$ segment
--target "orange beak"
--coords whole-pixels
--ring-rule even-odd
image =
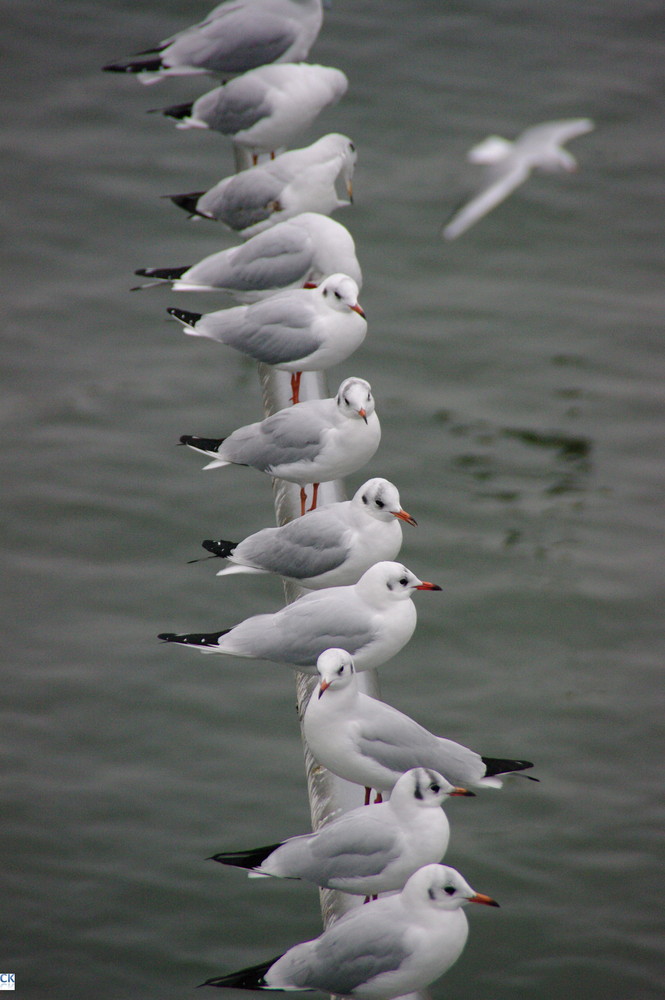
[[[359,416],[363,419],[366,424],[368,423],[367,419],[367,415],[365,410],[366,409],[362,408],[358,410],[358,412]]]
[[[439,586],[430,582],[425,581],[417,585],[415,589],[421,590],[425,590],[440,591],[442,588]]]
[[[460,787],[456,787],[449,793],[449,797],[456,796],[475,797],[475,793],[464,788]]]
[[[403,510],[393,511],[393,515],[397,518],[404,521],[413,526],[417,526],[417,521],[413,517]]]
[[[330,686],[330,681],[322,681],[320,685],[319,690],[318,698],[320,699],[323,694]]]
[[[479,893],[477,893],[473,896],[469,897],[469,901],[495,907],[499,907],[499,904],[493,899],[487,895]]]
[[[361,306],[357,303],[352,306],[349,308],[353,311],[357,313],[362,317],[365,318],[365,313]]]

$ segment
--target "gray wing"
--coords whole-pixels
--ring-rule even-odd
[[[271,113],[272,106],[266,94],[265,86],[259,81],[251,78],[239,77],[229,83],[205,94],[194,102],[192,115],[205,121],[210,129],[232,136],[239,131],[249,128]]]
[[[311,265],[313,254],[311,240],[300,227],[290,227],[287,221],[251,238],[243,245],[210,255],[191,267],[183,276],[183,281],[204,284],[214,287],[242,292],[247,291],[267,291],[271,289],[278,289],[304,281]]]
[[[282,410],[260,422],[240,428],[226,439],[219,455],[238,464],[246,464],[265,472],[276,466],[299,461],[314,461],[321,449],[321,435],[328,425],[326,421],[319,418],[316,409],[308,406],[305,412],[296,407]]]
[[[258,167],[228,178],[209,190],[199,201],[197,207],[199,211],[205,211],[235,230],[241,230],[269,218],[275,210],[275,205],[283,188],[283,183],[267,172]]]
[[[480,219],[506,198],[521,184],[529,177],[529,169],[523,164],[515,161],[511,158],[510,162],[500,164],[495,168],[491,168],[489,175],[490,179],[488,184],[474,197],[457,212],[452,217],[442,230],[442,235],[449,240],[454,239],[466,231]]]
[[[319,831],[311,844],[311,855],[317,869],[327,879],[345,877],[366,877],[382,873],[400,854],[399,844],[393,828],[371,816],[366,819],[361,815],[354,814],[346,823],[344,817]]]
[[[276,60],[296,41],[298,34],[297,23],[261,10],[259,15],[254,8],[241,8],[234,10],[228,10],[215,17],[211,17],[194,28],[175,37],[166,54],[167,64],[196,66],[217,74],[240,73]]]
[[[270,980],[274,972],[278,975],[284,974],[294,985],[345,996],[351,995],[355,989],[383,973],[396,971],[411,953],[405,944],[403,930],[382,915],[369,924],[367,920],[350,919],[357,911],[353,911],[332,926],[314,942],[308,942],[291,949],[270,969]]]
[[[279,297],[270,297],[252,306],[243,323],[225,332],[223,342],[264,363],[274,365],[306,357],[320,347],[321,339],[311,330],[312,312],[303,303],[295,311],[292,303]]]
[[[319,655],[326,649],[333,647],[343,648],[354,654],[374,638],[365,610],[343,598],[336,600],[331,598],[331,589],[309,594],[283,609],[275,621],[275,630],[283,656],[283,661],[300,666],[314,668]]]
[[[477,781],[484,776],[485,767],[479,754],[461,745],[433,734],[412,719],[385,703],[373,701],[358,728],[356,735],[356,744],[360,753],[398,775],[414,767],[429,767],[438,771],[454,784]]]
[[[339,524],[328,518],[310,519],[306,517],[297,519],[282,527],[265,529],[248,537],[235,549],[234,556],[258,568],[298,579],[314,577],[337,568],[346,560],[349,551]]]
[[[525,130],[519,137],[520,148],[525,144],[537,146],[562,145],[574,138],[592,131],[595,125],[589,118],[579,118],[542,123]]]

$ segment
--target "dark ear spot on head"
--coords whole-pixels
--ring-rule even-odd
[[[430,887],[428,890],[428,895],[430,899],[430,900],[434,901],[436,897],[435,894],[434,890]]]
[[[416,778],[416,782],[415,786],[414,797],[418,800],[423,800],[423,796],[421,786],[418,778]]]

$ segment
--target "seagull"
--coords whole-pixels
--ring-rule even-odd
[[[336,221],[318,213],[302,213],[252,237],[243,244],[209,255],[194,265],[174,268],[141,268],[135,274],[157,279],[132,289],[137,290],[170,281],[174,291],[225,291],[241,302],[252,302],[284,289],[316,285],[325,277],[334,273],[348,274],[361,288],[362,275],[355,251],[355,244],[348,230]]]
[[[302,371],[323,371],[347,359],[364,341],[367,329],[365,314],[358,302],[358,286],[352,278],[342,273],[328,276],[316,289],[297,289],[285,290],[256,303],[218,311],[204,315],[175,308],[166,309],[168,313],[183,324],[185,333],[210,339],[229,346],[263,363],[292,373],[292,403],[299,402],[300,375]]]
[[[137,54],[142,58],[124,60],[104,66],[105,71],[134,73],[142,83],[151,84],[170,76],[210,74],[221,76],[245,72],[264,64],[276,62],[295,62],[305,59],[320,30],[323,12],[321,0],[227,0],[214,8],[204,20],[164,40],[155,47]]]
[[[196,217],[218,220],[247,238],[303,212],[317,212],[324,215],[349,204],[353,195],[352,182],[357,156],[355,144],[345,135],[330,133],[305,148],[283,152],[273,160],[226,177],[206,192],[192,192],[167,196],[179,207]],[[339,197],[336,186],[339,181],[343,184],[347,198]]]
[[[314,833],[293,837],[281,843],[242,852],[214,854],[211,859],[223,864],[248,869],[249,877],[273,877],[302,879],[318,886],[366,896],[384,892],[401,890],[409,877],[423,865],[441,861],[449,843],[449,823],[441,806],[448,797],[474,795],[465,789],[455,787],[434,770],[416,767],[402,775],[396,783],[389,801],[354,809],[333,820]]]
[[[282,955],[254,967],[206,980],[205,986],[289,991],[314,990],[360,1000],[389,1000],[424,989],[450,968],[462,953],[468,936],[468,924],[462,908],[468,901],[496,907],[498,903],[490,897],[476,892],[454,868],[431,863],[422,867],[411,876],[400,893],[385,896],[367,906],[356,907],[342,916],[316,939],[295,945]]]
[[[306,741],[315,759],[338,777],[382,792],[391,790],[401,774],[413,767],[425,767],[435,769],[455,785],[500,788],[507,772],[520,771],[534,766],[528,761],[485,757],[455,742],[434,735],[403,713],[381,701],[363,693],[358,688],[354,659],[345,648],[331,648],[321,654],[316,662],[321,684],[313,692],[304,715],[303,730]]]
[[[402,522],[416,526],[416,520],[402,508],[399,492],[391,482],[382,478],[373,478],[364,483],[356,492],[351,500],[326,504],[281,526],[262,529],[238,543],[225,540],[203,541],[203,547],[216,556],[228,559],[231,565],[219,571],[218,576],[242,573],[276,573],[296,582],[302,587],[311,590],[354,584],[364,572],[378,561],[394,560],[402,545]]]
[[[304,63],[283,63],[257,67],[201,96],[193,102],[152,110],[174,119],[180,129],[196,128],[212,130],[232,137],[234,145],[249,152],[255,165],[261,153],[274,155],[275,151],[290,144],[293,139],[308,128],[324,108],[339,101],[348,88],[348,79],[340,69]]]
[[[285,408],[258,422],[241,427],[225,438],[214,439],[183,435],[179,442],[213,459],[203,469],[211,469],[234,464],[250,466],[269,475],[300,485],[301,513],[305,512],[306,499],[305,484],[313,484],[311,510],[316,507],[319,483],[348,476],[366,464],[378,448],[381,432],[370,384],[359,377],[349,377],[343,381],[334,397],[310,400]]]
[[[506,198],[529,177],[534,168],[551,173],[574,171],[577,166],[576,160],[562,145],[568,141],[593,130],[595,124],[589,119],[583,118],[542,123],[525,130],[513,141],[494,135],[488,137],[468,152],[467,158],[471,163],[484,165],[486,169],[485,183],[478,193],[460,209],[456,211],[442,230],[442,236],[449,241],[457,238]]]
[[[412,598],[414,591],[442,589],[437,585],[421,580],[399,562],[382,561],[369,568],[355,585],[328,588],[306,594],[275,613],[253,616],[231,628],[205,634],[189,634],[161,633],[159,639],[192,646],[205,653],[218,653],[253,659],[263,659],[290,665],[310,674],[317,674],[316,662],[321,653],[335,641],[353,650],[357,669],[364,670],[378,666],[390,659],[408,642],[415,629],[417,614]]]

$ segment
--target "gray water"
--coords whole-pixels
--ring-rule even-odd
[[[349,493],[372,474],[393,479],[420,527],[405,529],[404,562],[443,591],[420,595],[418,631],[400,656],[381,670],[382,696],[433,729],[490,755],[532,758],[541,784],[523,781],[448,806],[453,834],[447,860],[503,908],[470,913],[470,941],[459,963],[433,988],[434,998],[640,1000],[661,995],[662,901],[656,887],[663,822],[660,766],[664,458],[663,263],[665,16],[658,0],[466,0],[334,0],[311,58],[346,70],[350,93],[301,142],[335,129],[351,135],[360,151],[355,207],[338,214],[356,238],[370,330],[366,345],[329,380],[357,373],[372,381],[385,436],[372,464],[346,483]],[[277,666],[202,656],[156,642],[157,631],[214,630],[283,603],[279,580],[214,577],[215,563],[189,564],[204,537],[239,538],[274,521],[269,479],[240,467],[202,474],[198,457],[174,446],[181,433],[222,434],[261,415],[255,367],[214,344],[185,339],[164,308],[220,309],[221,298],[156,290],[129,294],[135,267],[189,264],[236,241],[218,225],[192,222],[159,195],[208,187],[233,169],[230,147],[219,135],[180,131],[147,110],[195,97],[212,84],[172,80],[151,88],[99,71],[101,64],[149,45],[207,12],[207,3],[178,0],[10,0],[3,4],[2,59],[3,318],[4,660],[2,671],[2,965],[25,998],[182,998],[206,977],[258,961],[320,931],[317,893],[296,883],[254,882],[203,860],[215,851],[268,843],[309,828],[291,671]],[[572,144],[581,171],[566,177],[538,176],[457,242],[444,245],[437,229],[465,190],[464,153],[491,131],[511,137],[535,121],[589,115],[598,129]]]

